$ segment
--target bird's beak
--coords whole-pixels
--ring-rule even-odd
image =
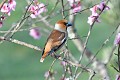
[[[73,25],[72,24],[71,22],[70,22],[69,22],[66,24],[68,27]]]

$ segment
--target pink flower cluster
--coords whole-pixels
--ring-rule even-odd
[[[8,3],[4,3],[1,9],[1,13],[2,12],[6,14],[8,14],[9,17],[11,13],[11,11],[15,11],[16,3],[16,1],[14,0],[8,0]]]
[[[11,15],[11,11],[15,11],[16,3],[16,1],[14,0],[8,0],[8,2],[3,4],[2,9],[1,7],[1,12],[8,15],[9,17]],[[5,20],[5,16],[3,15],[1,15],[0,20],[0,29],[3,25],[3,20]]]
[[[98,5],[96,5],[91,8],[90,7],[90,11],[92,11],[92,16],[91,14],[89,18],[88,16],[88,20],[87,23],[91,25],[92,25],[95,19],[96,19],[96,22],[100,22],[99,17],[99,13],[98,15],[97,11],[102,11],[104,10],[102,9],[107,10],[111,9],[107,6],[106,5],[104,1],[103,1]]]
[[[80,0],[68,0],[69,3],[74,14],[78,13],[78,11],[79,13],[81,9],[81,5]]]
[[[37,2],[37,5],[35,1],[34,5],[31,5],[28,10],[31,14],[30,17],[32,18],[36,18],[36,16],[40,15],[42,13],[47,11],[47,10],[44,4],[42,3],[38,4]]]
[[[40,39],[41,35],[38,28],[34,28],[30,30],[29,35],[35,39]]]

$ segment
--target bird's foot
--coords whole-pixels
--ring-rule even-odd
[[[59,55],[53,54],[50,55],[56,59],[57,59],[62,56]]]

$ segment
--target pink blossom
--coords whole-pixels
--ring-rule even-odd
[[[1,20],[0,23],[0,28],[3,26],[3,22]]]
[[[16,3],[16,1],[14,0],[8,0],[8,5],[11,10],[15,11]]]
[[[89,9],[93,12],[92,13],[90,17],[88,17],[88,19],[87,23],[91,25],[92,25],[95,19],[96,18],[97,18],[96,22],[100,22],[99,18],[99,14],[97,12],[98,10],[101,11],[105,8],[103,7],[107,7],[105,9],[109,8],[110,7],[106,6],[105,2],[103,1],[98,5],[96,5]]]
[[[96,22],[100,22],[100,20],[98,18],[99,14],[98,16],[97,9],[98,11],[97,5],[96,5],[93,7],[89,9],[93,12],[92,13],[90,17],[88,17],[88,19],[87,23],[91,25],[92,25],[96,17],[97,17],[97,18]]]
[[[80,11],[81,9],[81,5],[80,0],[77,4],[73,4],[72,9],[74,14],[75,13],[76,13]]]
[[[47,10],[44,4],[42,3],[41,3],[37,6],[39,6],[39,13],[38,11],[39,14],[47,11]]]
[[[38,14],[37,8],[39,8],[33,5],[32,4],[29,8],[29,12],[33,13],[29,16],[31,16],[31,18],[36,18],[36,17]]]
[[[41,36],[38,28],[33,28],[32,30],[31,28],[29,35],[33,37],[35,39],[40,39]]]
[[[33,5],[32,4],[29,8],[29,11],[33,13],[36,9],[37,8]]]
[[[114,44],[116,45],[116,46],[120,44],[120,33],[118,33],[115,38]]]
[[[106,5],[104,1],[102,1],[98,6],[97,4],[97,7],[101,12],[105,6],[106,11],[107,10],[111,9],[107,6]]]
[[[8,13],[10,10],[9,6],[8,8],[8,3],[4,3],[4,4],[1,9],[1,12],[6,13]]]
[[[4,4],[1,9],[1,12],[8,14],[9,17],[11,13],[10,13],[12,10],[15,11],[16,4],[15,0],[8,0],[8,3],[4,3]]]
[[[97,15],[97,14],[96,10],[97,12],[98,8],[96,4],[95,6],[89,9],[92,11],[92,14],[93,16]]]
[[[36,18],[36,15],[35,14],[31,14],[30,17],[32,18]]]
[[[80,0],[68,0],[69,3],[73,11],[73,13],[76,13],[80,11],[81,9],[81,5]]]
[[[92,25],[96,17],[98,17],[96,21],[96,22],[100,22],[99,17],[98,15],[94,16],[90,15],[92,16],[88,17],[88,19],[87,23],[91,25]]]
[[[40,15],[42,13],[47,11],[47,10],[44,4],[42,3],[35,5],[31,5],[29,8],[29,12],[31,12],[31,16],[30,14],[31,18],[36,18],[36,16]]]

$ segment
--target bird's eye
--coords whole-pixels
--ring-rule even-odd
[[[66,21],[65,23],[64,21],[64,25],[67,25]]]

